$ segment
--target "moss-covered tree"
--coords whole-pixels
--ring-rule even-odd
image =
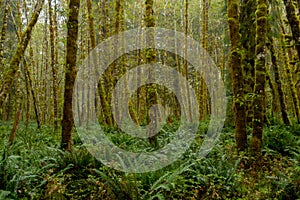
[[[52,0],[48,0],[49,18],[50,43],[50,50],[51,56],[50,63],[52,70],[52,82],[53,102],[53,112],[54,118],[53,116],[54,128],[54,132],[56,132],[58,128],[58,95],[57,78],[58,74],[57,65],[55,58],[55,47],[56,49],[55,42],[55,35],[54,18],[52,4]]]
[[[260,155],[262,146],[262,138],[264,123],[265,112],[266,108],[265,99],[266,98],[265,93],[266,71],[266,55],[267,57],[266,48],[267,22],[268,8],[268,4],[267,0],[257,0],[257,9],[255,13],[256,25],[256,35],[255,42],[256,40],[255,55],[256,55],[255,60],[255,84],[254,89],[253,108],[253,112],[252,129],[253,127],[251,142],[251,146],[252,152],[256,155]]]
[[[286,81],[287,79],[287,84],[289,85],[289,89],[291,93],[292,103],[293,103],[292,107],[294,108],[294,113],[297,119],[297,122],[300,123],[300,103],[299,99],[293,78],[292,74],[291,65],[290,67],[291,59],[289,58],[289,54],[292,54],[290,50],[291,46],[289,43],[290,41],[285,37],[287,37],[287,33],[284,26],[284,22],[282,17],[280,16],[279,21],[280,19],[280,27],[282,35],[280,39],[281,49],[280,54],[283,60],[283,64],[285,75]],[[278,7],[277,6],[277,10],[280,15],[280,11]],[[290,53],[287,52],[290,51]]]
[[[3,65],[2,61],[4,53],[4,44],[6,37],[7,28],[8,14],[9,9],[8,8],[8,3],[6,0],[5,5],[5,10],[3,16],[2,27],[0,35],[0,70],[2,67],[2,63]],[[1,5],[0,8],[1,10]]]
[[[20,64],[19,67],[17,70],[16,74],[16,78],[17,80],[15,86],[16,84],[16,100],[15,105],[16,103],[16,109],[14,118],[14,122],[13,127],[10,133],[9,142],[10,147],[13,143],[14,142],[18,127],[20,122],[21,116],[21,87],[21,73]]]
[[[202,46],[207,52],[209,49],[209,16],[210,0],[203,0],[202,3],[202,12],[201,19],[202,21],[201,25],[202,29],[201,33],[202,37],[201,40]],[[200,78],[200,114],[201,120],[206,120],[207,118],[207,109],[208,105],[207,104],[208,98],[208,94],[207,87],[203,78]]]
[[[63,150],[71,151],[72,143],[72,134],[74,126],[73,109],[72,111],[73,101],[72,103],[73,97],[73,92],[77,71],[76,67],[77,65],[77,56],[78,24],[78,18],[80,6],[80,0],[71,0],[69,4],[69,16],[67,24],[68,31],[67,36],[67,43],[66,64],[65,78],[64,101],[63,113],[62,126],[62,140],[61,145]]]
[[[287,109],[288,109],[285,100],[285,96],[281,79],[280,74],[278,63],[278,58],[277,58],[274,46],[274,40],[271,34],[272,34],[272,30],[271,29],[269,25],[268,38],[268,47],[270,51],[271,55],[272,67],[273,65],[275,81],[277,88],[278,93],[278,97],[280,105],[281,115],[284,123],[288,126],[292,125],[291,124],[288,114]]]
[[[299,17],[297,14],[295,3],[297,3],[292,0],[284,0],[284,2],[286,10],[286,14],[289,24],[291,28],[292,34],[293,39],[295,43],[295,47],[297,51],[298,57],[299,60],[300,58],[300,24]]]
[[[255,26],[255,16],[256,4],[256,0],[246,0],[242,1],[240,14],[240,32],[242,36],[241,39],[241,43],[243,50],[243,55],[242,62],[244,73],[244,87],[245,99],[245,105],[247,120],[247,124],[251,123],[253,115],[252,104],[252,100],[250,97],[252,96],[254,88],[254,76],[255,54],[255,28],[251,28]]]
[[[145,3],[146,8],[144,22],[145,20],[145,25],[147,28],[151,27],[155,27],[154,8],[153,10],[154,5],[154,1],[152,0],[146,0]],[[148,113],[150,125],[151,128],[148,131],[150,144],[154,147],[157,147],[157,138],[153,135],[156,129],[155,124],[156,122],[152,119],[157,120],[159,116],[158,110],[154,110],[154,113],[150,113]],[[152,85],[146,88],[146,94],[147,110],[149,111],[151,106],[155,104],[157,104],[158,100],[157,89],[156,85]],[[150,49],[146,49],[146,56],[145,54],[147,64],[151,64],[155,63],[156,59],[156,50],[154,49],[148,48]],[[152,42],[156,42],[154,40],[154,33],[153,31],[149,31],[146,35],[146,41],[149,46]],[[153,116],[151,118],[150,114]]]
[[[232,82],[232,86],[234,98],[234,102],[235,126],[235,138],[237,147],[240,151],[246,148],[247,141],[246,126],[244,95],[244,83],[242,61],[242,55],[241,36],[239,32],[240,28],[239,19],[239,0],[228,0],[228,21],[230,34],[231,48],[229,65]]]
[[[284,0],[284,2],[286,10],[286,14],[289,24],[291,28],[292,33],[292,37],[294,41],[296,50],[297,52],[297,57],[299,57],[295,60],[300,60],[300,26],[299,13],[300,7],[299,2],[300,1],[296,2],[292,0]],[[297,80],[296,81],[295,86],[293,86],[292,90],[296,90],[298,91],[296,95],[298,96],[298,106],[295,106],[298,122],[299,124],[300,122],[300,112],[299,108],[300,94],[300,65],[298,64],[297,68],[295,71]],[[297,9],[297,5],[298,7],[298,12]]]

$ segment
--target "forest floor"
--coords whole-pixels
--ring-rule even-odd
[[[273,125],[264,129],[264,144],[261,159],[254,159],[247,153],[237,154],[234,145],[234,128],[224,128],[218,143],[205,159],[198,160],[194,155],[197,148],[197,141],[191,147],[180,159],[171,165],[155,172],[135,174],[122,172],[107,167],[93,157],[85,148],[75,131],[73,139],[73,153],[60,151],[60,133],[53,134],[53,128],[44,126],[41,130],[37,130],[35,125],[26,126],[21,124],[17,133],[16,139],[12,147],[6,148],[12,124],[5,122],[0,122],[0,199],[118,199],[122,200],[131,199],[245,199],[253,200],[258,199],[300,199],[300,125],[286,127],[282,125]],[[106,132],[113,141],[119,145],[131,143],[130,145],[134,147],[136,143],[127,141],[117,130],[107,128]],[[199,130],[205,131],[208,123],[203,123]]]

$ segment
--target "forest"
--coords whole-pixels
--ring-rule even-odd
[[[0,0],[0,200],[21,199],[40,199],[167,200],[243,199],[250,200],[263,199],[293,200],[300,199],[300,0],[292,0],[119,0]]]

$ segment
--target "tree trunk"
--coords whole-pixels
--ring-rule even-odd
[[[192,115],[191,117],[192,109],[191,105],[190,92],[189,87],[190,87],[188,82],[189,78],[188,60],[184,59],[184,73],[186,81],[186,92],[188,100],[187,99],[188,104],[188,108],[186,109],[188,113],[186,113],[187,119],[188,120],[192,120]],[[187,0],[185,0],[185,17],[184,15],[185,21],[185,25],[184,29],[185,35],[188,36],[188,32],[189,26],[188,21],[189,23],[189,17],[188,13],[189,9],[189,1]],[[188,56],[188,46],[187,37],[185,37],[184,42],[185,46],[184,53],[186,59]],[[206,107],[203,107],[203,110],[206,110]],[[203,100],[206,102],[206,99]]]
[[[9,146],[11,146],[13,144],[17,130],[19,125],[21,114],[21,92],[20,88],[21,78],[21,73],[20,66],[19,66],[16,73],[17,82],[16,83],[16,111],[14,121],[13,128],[10,134],[9,141]]]
[[[277,59],[275,52],[273,37],[270,34],[268,38],[269,40],[269,49],[271,53],[272,66],[273,66],[275,78],[275,82],[277,86],[277,88],[279,100],[281,111],[282,118],[285,125],[290,126],[291,124],[290,120],[288,116],[287,110],[287,106],[285,100],[285,95],[282,88],[282,82],[280,77],[278,64]],[[271,28],[269,28],[269,33],[271,33]],[[270,80],[272,79],[269,76]]]
[[[278,109],[278,107],[281,107],[277,104],[278,96],[277,87],[274,82],[273,82],[270,74],[269,71],[267,71],[266,76],[266,82],[269,83],[269,86],[271,90],[272,96],[272,103],[271,101],[272,106],[271,111],[271,116],[272,116],[274,120],[275,117],[278,122],[278,116],[276,115],[277,116],[273,115],[279,112]]]
[[[77,50],[78,28],[78,18],[80,6],[80,0],[72,0],[69,4],[69,18],[67,24],[68,29],[67,40],[66,68],[65,79],[64,102],[63,112],[62,127],[62,143],[61,145],[63,150],[71,151],[72,143],[72,134],[74,126],[74,121],[72,108],[73,104],[72,99],[73,101],[73,92],[76,75],[77,71],[76,67],[77,57]]]
[[[100,100],[102,114],[101,117],[103,124],[107,125],[112,126],[113,122],[109,106],[109,102],[107,99],[107,94],[105,86],[106,79],[109,80],[109,76],[108,78],[107,75],[104,75],[104,82],[101,78],[98,83],[98,92]],[[101,12],[100,23],[99,21],[100,27],[100,39],[101,41],[105,39],[109,36],[110,32],[108,19],[109,19],[108,7],[109,2],[106,0],[101,0],[99,3],[99,11]],[[93,31],[91,26],[92,24],[91,20],[93,19],[91,15],[89,18],[90,34],[91,41],[92,40],[94,40],[92,31]],[[91,10],[93,9],[89,8],[87,8]],[[92,47],[93,49],[93,45],[92,43]],[[86,5],[89,6],[89,5],[90,4]]]
[[[209,0],[203,0],[202,3],[202,33],[201,31],[202,37],[202,46],[204,49],[208,51],[209,32],[208,27],[208,21],[209,15],[208,11],[209,11],[210,4]],[[205,82],[203,78],[200,78],[200,117],[203,121],[207,119],[207,101],[208,93],[207,88]]]
[[[255,62],[255,82],[254,91],[255,95],[253,101],[253,119],[252,123],[253,129],[252,133],[251,144],[252,152],[256,155],[260,155],[262,146],[262,138],[265,112],[266,108],[265,101],[265,93],[266,71],[266,42],[267,22],[268,8],[268,4],[267,0],[258,0],[257,8],[256,13],[256,46],[255,53],[256,57]]]
[[[244,90],[245,96],[252,96],[248,94],[253,94],[254,86],[254,81],[255,73],[254,75],[255,55],[255,29],[251,28],[255,23],[256,0],[244,0],[241,6],[240,17],[239,22],[240,20],[240,32],[242,36],[241,40],[241,44],[243,49],[243,57],[242,62],[244,73]],[[252,98],[248,99],[245,99],[246,120],[247,124],[251,123],[253,117],[252,102]]]
[[[8,8],[8,3],[6,0],[5,7],[5,11],[4,11],[2,27],[0,39],[0,69],[1,69],[3,65],[2,61],[4,54],[4,45],[6,37],[7,28],[8,12],[9,11]],[[1,10],[1,5],[0,8]]]
[[[154,133],[156,130],[156,120],[158,120],[158,118],[159,114],[157,109],[156,108],[153,112],[155,113],[148,113],[149,118],[151,127],[148,131],[150,145],[155,148],[157,147],[158,143],[157,138],[156,138]],[[155,27],[155,22],[153,6],[154,2],[153,0],[146,0],[145,3],[146,8],[145,13],[145,19],[144,19],[146,28],[147,27]],[[146,91],[147,105],[147,110],[149,111],[151,106],[157,104],[157,88],[155,84],[154,84],[149,87],[148,86]],[[154,49],[146,49],[146,63],[149,64],[154,64],[156,60],[156,50]],[[148,32],[146,35],[146,42],[149,43],[154,42],[154,32]]]
[[[50,35],[50,44],[51,58],[50,63],[52,70],[52,81],[53,99],[53,111],[54,117],[53,121],[54,125],[54,131],[55,133],[58,129],[58,94],[57,89],[58,91],[57,84],[57,75],[58,75],[56,62],[55,57],[55,33],[53,21],[53,16],[52,1],[50,0],[48,0],[49,10],[49,17],[50,25],[49,23]]]
[[[239,33],[240,26],[239,23],[239,0],[229,0],[228,5],[228,20],[230,33],[231,49],[230,57],[229,66],[232,82],[232,86],[234,98],[233,101],[235,120],[235,138],[238,151],[239,150],[244,150],[247,145],[246,122],[244,95],[244,81],[242,63],[241,37]]]
[[[288,56],[287,49],[288,48],[285,40],[284,37],[286,34],[285,28],[284,27],[284,23],[282,18],[280,15],[280,27],[283,35],[285,35],[280,38],[280,40],[282,48],[282,55],[284,62],[284,71],[286,71],[286,76],[288,84],[289,85],[292,97],[292,100],[295,113],[297,120],[298,123],[300,123],[300,107],[299,100],[296,89],[291,72],[290,67],[290,61]],[[279,11],[280,11],[278,7],[275,8],[277,8],[277,12],[280,13]]]
[[[295,45],[298,55],[298,59],[300,59],[300,25],[299,16],[297,16],[296,10],[296,6],[294,5],[292,0],[284,0],[284,4],[285,4],[287,18],[291,28],[293,39],[295,43]]]

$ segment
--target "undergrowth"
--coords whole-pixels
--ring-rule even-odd
[[[34,124],[26,128],[22,123],[18,131],[15,142],[12,147],[7,147],[7,142],[11,128],[11,124],[4,122],[0,122],[0,156],[0,199],[109,199],[118,199],[122,200],[131,199],[247,199],[300,199],[300,169],[299,165],[300,157],[300,126],[296,125],[292,127],[272,126],[265,129],[264,136],[263,156],[260,161],[254,161],[246,154],[237,154],[234,147],[234,137],[232,128],[225,128],[217,144],[205,159],[200,159],[195,156],[202,138],[198,137],[187,152],[177,161],[171,165],[154,172],[140,174],[124,173],[107,167],[93,157],[82,144],[80,139],[75,131],[73,141],[74,145],[72,153],[60,151],[60,133],[53,134],[52,127],[44,127],[38,131]],[[140,149],[146,147],[144,142],[131,140],[114,129],[107,129],[106,133],[110,139],[120,146],[130,145],[130,149]],[[201,133],[207,130],[207,123],[203,123],[199,129]],[[173,129],[169,127],[164,134],[171,133]]]

